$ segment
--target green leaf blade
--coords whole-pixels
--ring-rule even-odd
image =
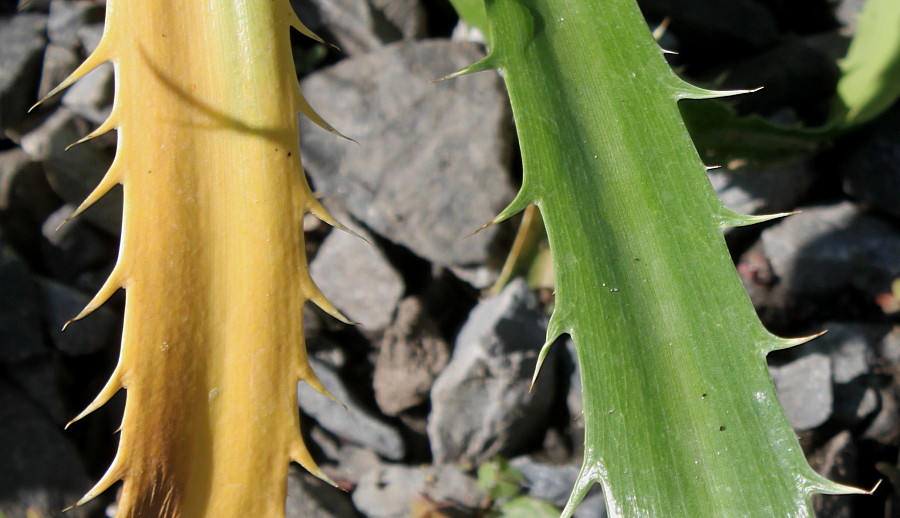
[[[717,199],[678,112],[677,99],[708,97],[716,95],[682,83],[670,70],[632,0],[493,0],[486,2],[492,37],[491,59],[503,70],[521,144],[525,177],[515,208],[524,200],[539,205],[553,253],[557,292],[554,327],[570,334],[578,351],[583,385],[586,434],[584,466],[564,516],[570,516],[593,482],[603,484],[610,516],[811,516],[809,497],[813,492],[843,492],[848,490],[819,476],[809,467],[780,406],[766,366],[765,354],[785,344],[762,327],[736,274],[721,232],[727,222],[742,221]]]
[[[837,87],[837,101],[832,121],[839,126],[848,127],[857,126],[874,118],[893,104],[900,95],[900,20],[900,3],[895,0],[869,0],[858,18],[858,28],[847,55],[841,62],[842,76]]]

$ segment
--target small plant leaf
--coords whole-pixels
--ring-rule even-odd
[[[838,96],[833,117],[835,124],[845,127],[855,126],[867,122],[892,105],[900,95],[900,2],[893,0],[869,0],[858,17],[856,33],[846,56],[841,62],[842,76],[837,86]]]
[[[559,510],[548,503],[532,497],[526,496],[521,496],[512,499],[502,505],[498,508],[493,516],[497,518],[556,518],[559,514]]]

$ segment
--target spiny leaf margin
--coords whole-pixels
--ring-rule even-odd
[[[548,233],[556,277],[556,305],[541,357],[561,334],[571,335],[578,353],[583,386],[586,434],[584,464],[563,516],[570,517],[593,483],[603,484],[609,513],[613,517],[674,516],[811,516],[810,496],[814,493],[859,493],[863,491],[831,482],[811,470],[781,408],[765,363],[767,353],[808,340],[777,338],[762,327],[737,276],[721,233],[724,228],[763,221],[760,217],[734,214],[717,199],[677,109],[678,100],[715,98],[736,93],[705,90],[683,82],[669,68],[633,0],[490,0],[486,2],[492,48],[487,58],[452,76],[498,68],[507,83],[522,152],[524,179],[516,199],[493,220],[500,223],[533,203],[540,208]]]

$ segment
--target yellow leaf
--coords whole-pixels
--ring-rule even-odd
[[[283,517],[288,464],[292,459],[327,481],[309,454],[300,436],[295,384],[300,379],[325,392],[307,362],[301,318],[303,304],[309,299],[341,319],[309,277],[301,221],[307,211],[336,224],[312,195],[301,168],[296,112],[300,111],[330,130],[302,98],[295,76],[289,38],[290,27],[312,35],[295,17],[288,0],[252,0],[225,2],[173,2],[162,0],[108,0],[105,34],[95,52],[54,93],[109,60],[116,69],[116,98],[111,117],[86,139],[117,129],[119,150],[110,171],[78,213],[120,182],[124,189],[124,222],[118,263],[105,285],[76,320],[85,316],[124,286],[127,298],[120,360],[107,385],[76,421],[107,401],[120,387],[128,390],[118,453],[105,477],[75,505],[83,504],[119,480],[124,480],[117,517]]]

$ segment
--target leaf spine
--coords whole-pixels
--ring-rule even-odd
[[[554,310],[549,322],[545,341],[539,353],[529,389],[529,392],[533,391],[535,384],[547,355],[552,347],[556,342],[558,338],[567,332],[566,328],[567,324],[563,323],[563,319],[559,310]]]
[[[290,459],[300,465],[315,476],[333,486],[334,487],[339,487],[337,483],[333,480],[316,464],[303,441],[298,437],[291,443],[290,450]]]
[[[127,470],[118,452],[115,458],[109,468],[97,483],[80,499],[73,505],[63,510],[64,512],[83,505],[108,489],[115,483],[122,480]]]
[[[92,402],[76,416],[67,423],[64,428],[67,429],[73,424],[85,417],[108,402],[120,389],[124,388],[122,381],[122,368],[120,359],[115,368],[111,376]]]
[[[109,117],[98,127],[94,130],[80,139],[73,143],[68,145],[65,149],[67,151],[71,148],[93,139],[107,133],[111,130],[116,128],[118,125],[115,118],[115,108]]]
[[[302,362],[300,368],[299,367],[298,379],[308,385],[320,394],[340,405],[347,411],[348,409],[345,404],[333,395],[322,383],[308,362]]]
[[[719,224],[720,229],[724,230],[730,228],[748,226],[782,218],[799,213],[801,211],[791,211],[771,214],[759,215],[750,215],[740,214],[723,207],[723,211],[719,216],[720,219]]]
[[[346,136],[336,129],[326,121],[311,107],[300,89],[299,84],[295,82],[293,86],[293,92],[294,100],[297,106],[297,110],[321,128],[342,138],[358,144],[356,140]]]
[[[112,61],[113,57],[108,47],[107,39],[104,35],[95,49],[75,70],[45,96],[32,106],[29,110],[29,113],[50,98],[56,95],[104,63]]]
[[[530,189],[527,189],[527,179],[513,200],[489,223],[485,227],[503,222],[522,211],[530,204],[539,205],[539,200],[531,194]]]
[[[307,299],[312,302],[321,309],[338,320],[348,325],[359,325],[359,323],[352,321],[342,313],[328,300],[308,274],[308,272],[303,272],[303,284]]]
[[[771,341],[763,345],[763,352],[767,354],[773,351],[786,349],[802,345],[822,336],[828,332],[828,330],[825,330],[806,336],[794,338],[785,338],[771,335]]]
[[[83,318],[90,314],[102,305],[119,289],[123,287],[119,273],[119,267],[118,263],[109,276],[92,300],[74,317],[66,322],[61,330],[65,330],[70,324]]]
[[[475,63],[474,63],[445,76],[431,82],[436,83],[462,76],[484,71],[497,69],[500,68],[493,53],[489,53],[488,55]]]
[[[699,100],[706,99],[712,99],[728,97],[757,92],[764,87],[759,87],[751,89],[727,90],[719,91],[702,88],[683,81],[679,79],[674,92],[674,100],[691,99]]]

